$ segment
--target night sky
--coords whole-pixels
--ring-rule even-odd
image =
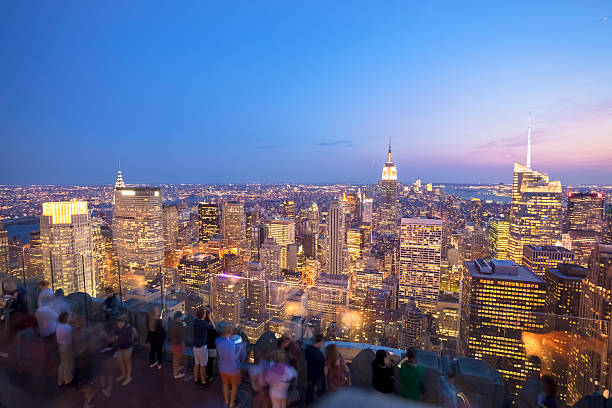
[[[210,2],[202,1],[24,1],[5,1],[0,4],[0,184],[33,183],[94,184],[114,183],[119,159],[127,183],[359,182],[370,183],[379,179],[390,137],[400,181],[469,182],[511,182],[513,160],[525,161],[528,111],[532,111],[533,167],[565,183],[612,183],[612,6],[609,1],[509,2],[369,1]]]

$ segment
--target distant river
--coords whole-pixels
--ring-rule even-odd
[[[24,218],[19,218],[7,220],[2,221],[5,228],[8,232],[10,238],[16,238],[24,244],[29,242],[29,235],[31,231],[36,231],[40,229],[40,222],[39,218],[35,217],[22,217]]]

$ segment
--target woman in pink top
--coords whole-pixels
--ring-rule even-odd
[[[297,373],[294,368],[289,365],[287,354],[281,350],[276,350],[273,355],[274,364],[266,371],[265,378],[269,388],[269,393],[272,405],[272,408],[286,408],[287,404],[287,398],[288,392],[292,379],[296,377]]]

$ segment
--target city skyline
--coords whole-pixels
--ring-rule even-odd
[[[438,182],[508,183],[512,161],[525,162],[528,112],[532,112],[532,166],[568,184],[602,184],[610,180],[612,146],[606,141],[612,130],[611,74],[610,31],[608,6],[602,1],[585,4],[561,3],[552,11],[540,4],[506,5],[504,9],[442,3],[413,6],[404,4],[312,6],[245,5],[232,9],[200,3],[181,10],[159,6],[141,10],[136,3],[108,9],[102,4],[30,7],[23,4],[3,4],[0,56],[7,61],[0,82],[5,90],[0,97],[0,133],[7,151],[13,152],[0,163],[1,184],[107,184],[120,159],[130,181],[146,184],[173,183],[372,183],[385,158],[383,148],[391,137],[400,181],[420,179]]]

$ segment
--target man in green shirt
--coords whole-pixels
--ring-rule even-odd
[[[424,374],[424,368],[416,362],[416,358],[417,354],[416,349],[412,348],[407,351],[406,357],[398,364],[399,378],[399,387],[398,394],[403,397],[413,400],[420,401],[425,390],[423,382]]]

